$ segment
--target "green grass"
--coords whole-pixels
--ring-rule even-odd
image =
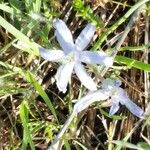
[[[52,26],[52,22],[53,18],[60,17],[65,20],[67,13],[68,6],[71,12],[67,24],[73,32],[75,37],[79,34],[80,27],[85,26],[87,22],[91,22],[97,26],[96,38],[91,44],[89,48],[93,50],[98,50],[112,38],[116,33],[124,30],[130,18],[135,11],[149,0],[142,0],[136,3],[124,1],[126,5],[122,2],[113,1],[106,4],[104,2],[106,13],[106,20],[102,20],[101,15],[104,9],[100,5],[97,10],[93,2],[86,2],[82,0],[67,1],[71,3],[65,8],[64,1],[32,0],[8,0],[2,0],[0,4],[0,92],[0,121],[3,125],[0,125],[0,149],[16,150],[17,149],[46,149],[52,141],[71,113],[73,104],[72,100],[77,99],[86,93],[86,89],[82,87],[74,74],[71,83],[66,94],[60,93],[56,87],[54,76],[58,66],[56,63],[46,62],[39,56],[38,47],[42,46],[51,49],[58,48],[59,46],[54,36],[54,30]],[[77,149],[81,149],[86,150],[96,146],[102,149],[117,150],[124,148],[149,150],[149,141],[142,138],[141,133],[148,139],[148,134],[145,129],[149,122],[148,120],[144,126],[141,122],[142,131],[139,127],[140,135],[137,133],[137,138],[134,142],[134,135],[130,133],[138,123],[137,119],[122,109],[115,116],[108,116],[109,104],[106,104],[106,107],[92,105],[89,109],[77,116],[63,137],[66,150]],[[130,30],[129,37],[132,42],[127,43],[118,49],[118,53],[115,59],[114,67],[110,68],[107,72],[104,77],[115,76],[123,80],[123,86],[127,89],[129,96],[142,106],[143,108],[147,107],[148,102],[145,95],[143,94],[146,90],[146,82],[150,81],[143,74],[150,72],[150,67],[149,60],[140,59],[143,54],[149,47],[150,43],[144,43],[143,40],[145,37],[145,23],[143,20],[143,28],[139,28],[141,39],[133,44],[132,35],[134,31],[134,27]],[[122,125],[128,120],[130,129],[125,133],[117,128]],[[119,6],[108,25],[105,27],[105,22],[116,7],[118,3]],[[107,47],[103,49],[111,53],[115,47],[115,43],[112,47]],[[145,11],[149,13],[149,4]],[[98,75],[97,81],[100,81],[100,75]],[[143,14],[140,20],[145,19]],[[102,28],[101,34],[97,31]],[[134,25],[138,27],[138,21]],[[123,68],[117,70],[117,67]],[[118,19],[114,19],[117,15]],[[90,125],[94,122],[94,126]],[[127,127],[124,126],[124,131]]]

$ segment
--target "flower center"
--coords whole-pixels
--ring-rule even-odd
[[[117,90],[116,89],[112,89],[112,96],[116,96],[117,94]]]
[[[78,52],[74,51],[73,51],[69,53],[64,57],[64,59],[62,61],[63,65],[64,64],[72,62],[77,61],[79,56]]]
[[[114,87],[114,89],[112,89],[111,95],[112,93],[111,97],[118,99],[120,97],[120,93],[119,89]]]

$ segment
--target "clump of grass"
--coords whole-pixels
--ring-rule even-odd
[[[42,1],[30,0],[20,1],[16,0],[10,1],[6,1],[2,0],[0,6],[0,36],[0,103],[0,149],[46,149],[65,122],[72,111],[74,104],[72,100],[77,99],[83,96],[86,90],[79,82],[75,75],[72,77],[71,82],[66,93],[64,94],[58,91],[55,81],[54,76],[56,72],[57,64],[44,61],[39,55],[38,46],[42,46],[50,49],[59,47],[54,36],[54,31],[52,27],[52,22],[53,18],[59,17],[66,20],[67,25],[71,27],[73,33],[77,33],[79,28],[85,26],[87,22],[91,22],[97,25],[97,28],[103,28],[102,33],[97,32],[90,48],[95,51],[102,48],[110,54],[116,49],[114,66],[110,69],[105,71],[101,68],[93,68],[97,73],[99,79],[100,71],[104,72],[104,77],[118,77],[123,81],[123,85],[127,90],[130,97],[144,109],[148,106],[150,83],[149,76],[150,66],[149,61],[149,38],[148,36],[149,26],[148,22],[149,4],[147,5],[148,0],[142,0],[136,3],[133,1],[124,1],[119,3],[116,1],[104,2],[105,7],[98,6],[94,10],[95,6],[92,3],[80,0],[74,0],[71,2],[66,0],[58,1]],[[148,125],[150,119],[140,120],[130,115],[123,107],[115,116],[109,116],[108,109],[110,105],[109,101],[102,103],[94,104],[85,111],[81,112],[78,116],[74,118],[67,131],[64,135],[61,141],[66,149],[114,149],[118,150],[123,148],[136,149],[150,149]],[[137,16],[129,30],[128,34],[123,39],[120,46],[116,47],[118,40],[111,44],[107,44],[111,41],[111,37],[122,35],[118,39],[123,37],[122,32],[127,31],[126,26],[131,19],[130,17],[140,7],[144,7],[145,13]],[[114,21],[115,16],[120,19]],[[145,115],[150,116],[147,110]],[[109,14],[113,14],[111,19]],[[65,14],[60,10],[64,10]]]

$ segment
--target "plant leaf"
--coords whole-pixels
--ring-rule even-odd
[[[126,64],[127,66],[136,68],[142,70],[150,72],[150,64],[146,64],[140,61],[139,61],[129,58],[122,56],[116,56],[115,59],[116,62]]]
[[[44,91],[42,87],[38,82],[38,80],[37,82],[35,78],[30,72],[26,72],[28,73],[25,73],[26,79],[33,85],[35,89],[43,99],[47,105],[49,109],[50,109],[52,113],[55,117],[57,121],[58,121],[56,113],[52,103],[45,91]]]

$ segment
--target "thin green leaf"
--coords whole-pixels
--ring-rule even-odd
[[[19,112],[21,120],[24,130],[23,135],[23,141],[22,148],[25,148],[26,150],[27,147],[28,142],[31,148],[31,150],[35,150],[35,147],[33,142],[32,139],[30,131],[28,127],[29,117],[28,119],[29,116],[28,105],[26,100],[25,100],[21,103],[20,108],[20,114]]]
[[[37,14],[38,13],[40,12],[41,4],[41,0],[36,0],[36,3],[35,1],[33,8],[34,6],[34,10]]]
[[[134,46],[129,46],[121,47],[117,50],[120,51],[144,51],[144,50],[149,48],[150,46],[150,44],[146,44],[148,45]],[[109,48],[105,51],[110,51],[110,52],[115,49],[113,48]]]
[[[101,108],[99,109],[102,115],[103,114],[105,116],[114,120],[122,120],[128,118],[126,116],[114,115],[110,116],[109,113],[108,113],[102,109]]]
[[[21,14],[22,15],[23,14],[22,9],[23,8],[21,4],[23,3],[17,3],[20,1],[16,0],[9,0],[9,3],[13,9],[16,15],[17,14]]]
[[[150,46],[150,44],[146,45],[140,46],[130,46],[122,47],[118,50],[121,51],[144,51],[144,50],[149,48]]]
[[[43,89],[42,87],[31,73],[27,72],[26,74],[25,72],[26,79],[33,85],[35,89],[43,99],[47,105],[49,109],[50,109],[52,113],[55,117],[57,121],[58,121],[54,106],[53,105],[51,101],[46,93]]]
[[[144,150],[142,147],[134,145],[134,144],[128,142],[116,140],[112,140],[114,141],[109,141],[111,142],[122,147],[124,147],[132,149],[140,150]]]
[[[116,56],[115,59],[116,62],[125,64],[129,67],[132,67],[142,70],[149,72],[150,72],[150,64],[146,64],[142,62],[129,58],[122,56]]]
[[[4,3],[5,4],[0,4],[0,9],[8,13],[13,14],[13,9],[12,8],[8,6]]]
[[[13,40],[2,48],[0,49],[0,53],[2,53],[3,51],[3,53],[10,47],[18,40],[16,39]]]
[[[29,39],[28,37],[18,30],[4,19],[4,18],[0,16],[0,25],[13,35],[19,40],[21,41],[30,47],[30,49],[26,49],[26,53],[27,52],[30,54],[35,55],[39,55],[39,53],[38,49],[39,45]]]
[[[150,145],[147,143],[143,142],[139,142],[137,145],[141,147],[145,150],[150,150]]]
[[[64,140],[64,142],[66,150],[71,150],[71,147],[68,141],[66,140]]]

